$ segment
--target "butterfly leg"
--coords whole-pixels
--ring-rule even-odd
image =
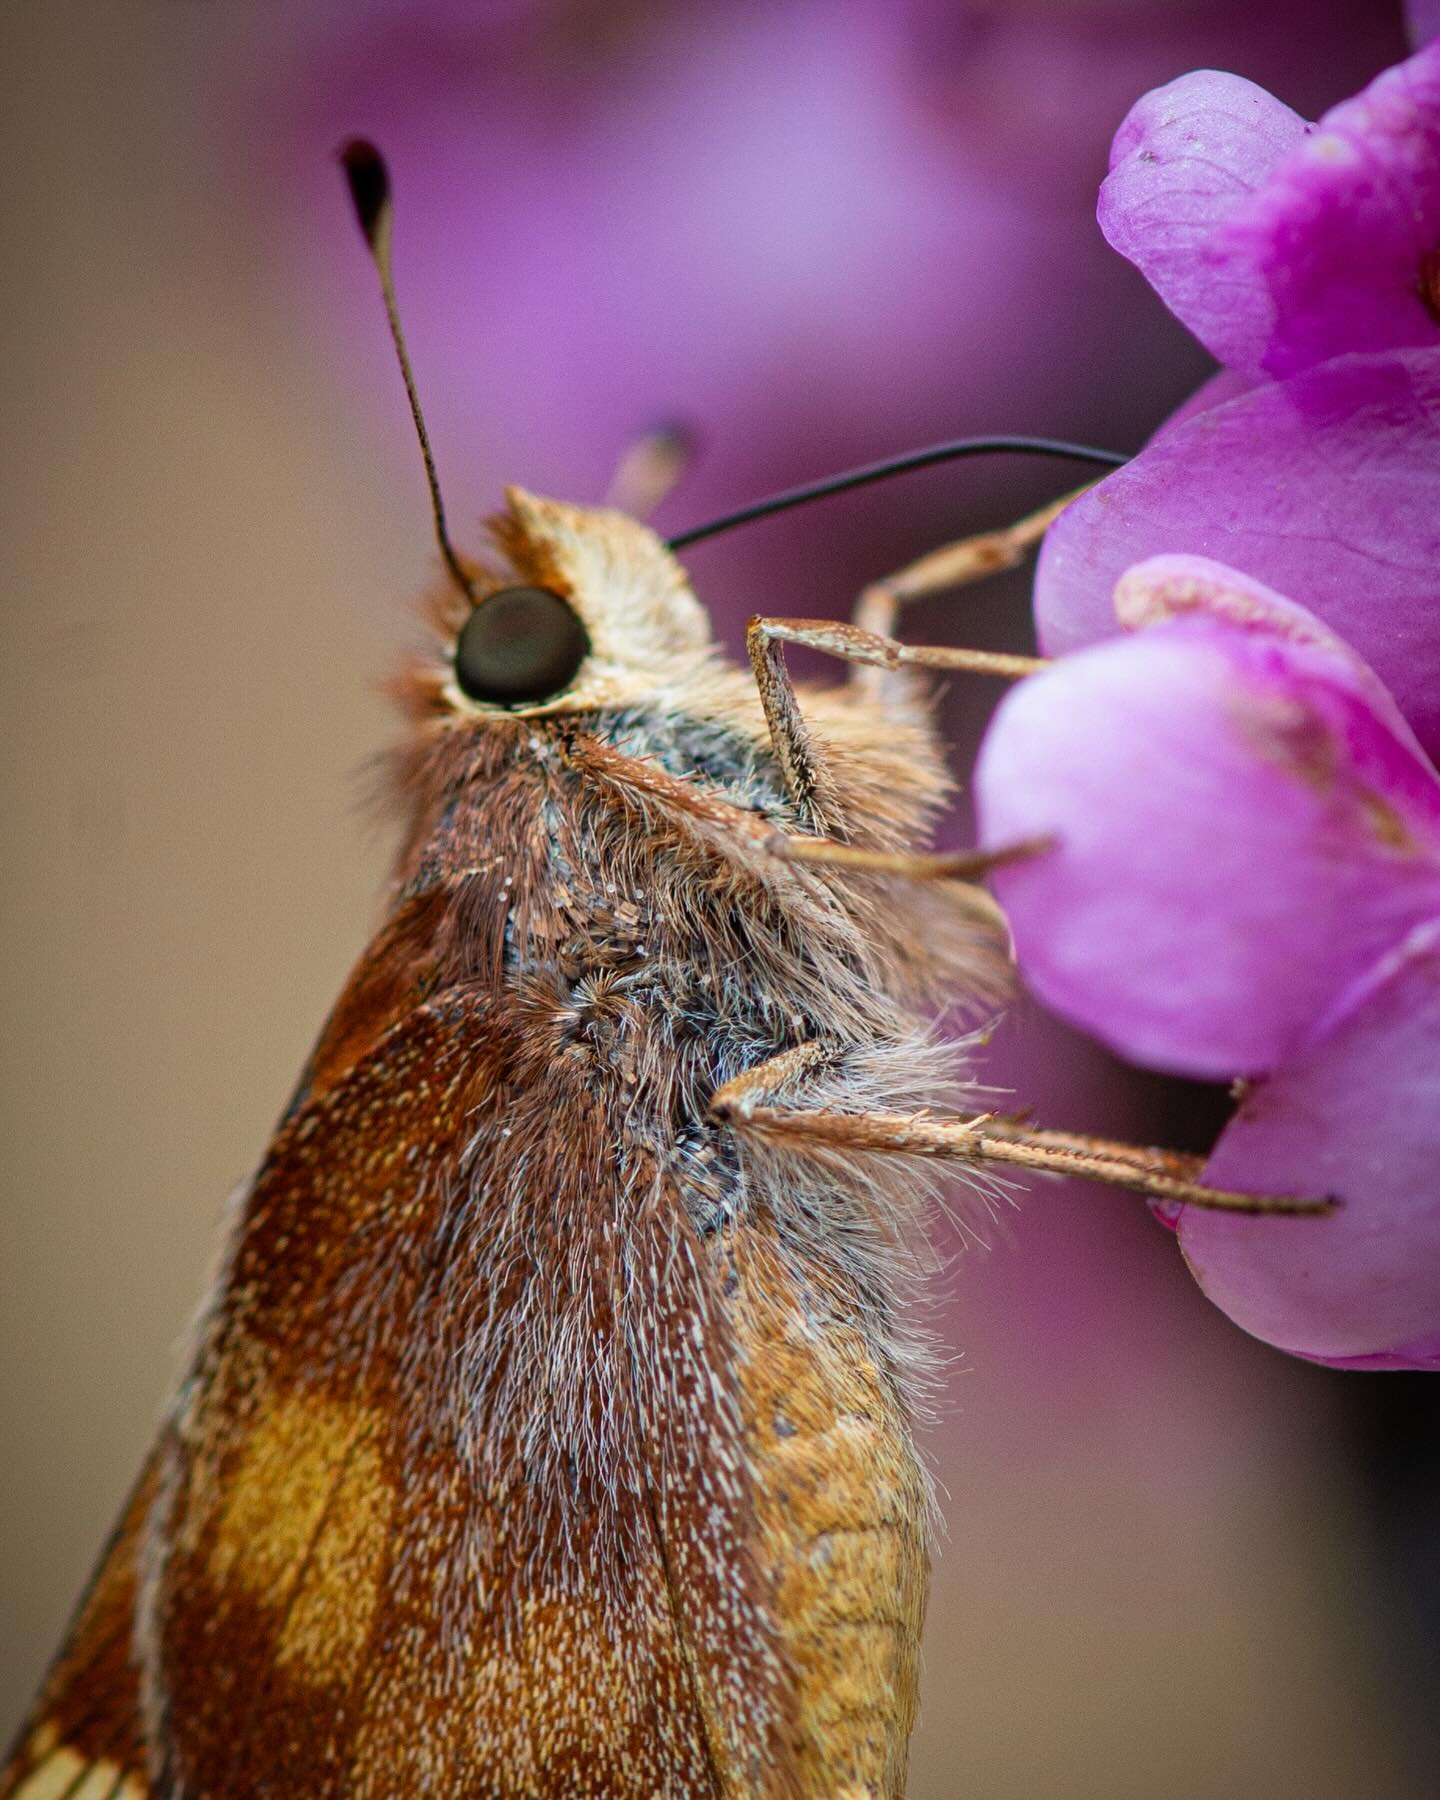
[[[1336,1202],[1328,1198],[1244,1193],[1210,1187],[1200,1180],[1203,1158],[1072,1133],[1047,1131],[990,1113],[963,1120],[883,1112],[852,1113],[769,1103],[776,1087],[819,1059],[812,1057],[807,1065],[786,1064],[789,1051],[717,1090],[708,1107],[712,1120],[765,1138],[860,1152],[898,1153],[962,1162],[977,1167],[1006,1167],[1089,1180],[1165,1202],[1252,1214],[1316,1215],[1332,1211]]]
[[[968,536],[928,553],[892,575],[863,589],[852,612],[852,622],[863,630],[893,636],[906,603],[946,589],[960,587],[1019,565],[1052,523],[1085,489],[1081,488],[1058,498],[1003,529]]]
[[[802,645],[851,663],[889,672],[909,667],[939,669],[1019,680],[1048,666],[1047,659],[999,652],[943,646],[914,646],[852,624],[824,620],[781,618],[752,618],[747,636],[748,643],[760,638],[772,659],[781,669],[778,646],[788,643]]]
[[[972,881],[1005,864],[1040,854],[1050,847],[1048,841],[1027,841],[992,851],[929,855],[871,850],[837,841],[835,834],[843,831],[843,818],[823,749],[802,713],[784,658],[784,644],[797,643],[854,663],[892,670],[911,665],[953,668],[1017,678],[1045,666],[1041,660],[988,652],[909,646],[841,622],[754,617],[747,628],[747,648],[787,792],[820,836],[772,833],[772,851],[785,860],[896,875],[906,878]]]
[[[1045,667],[1045,660],[1002,653],[946,647],[911,646],[851,624],[835,621],[757,617],[752,618],[747,629],[747,649],[783,777],[792,799],[819,831],[836,831],[842,823],[838,798],[820,746],[803,715],[784,658],[784,644],[803,645],[854,664],[889,672],[907,667],[924,667],[1019,678]]]
[[[1053,846],[1049,838],[1020,841],[992,851],[966,851],[931,853],[909,853],[872,850],[827,839],[775,833],[768,842],[772,854],[785,861],[896,876],[913,880],[977,881],[998,868],[1045,854]],[[990,903],[997,917],[1000,911]]]
[[[784,657],[783,643],[803,640],[788,636],[778,628],[790,623],[757,616],[749,621],[746,640],[747,651],[786,791],[802,817],[820,834],[844,833],[844,819],[836,784],[827,764],[825,753],[802,712]]]
[[[1002,530],[974,535],[936,549],[889,577],[862,589],[849,625],[830,621],[764,618],[752,619],[747,634],[747,646],[779,759],[792,792],[808,792],[819,786],[817,747],[799,711],[780,647],[785,642],[803,644],[851,663],[852,680],[874,692],[882,692],[885,676],[908,666],[1020,678],[1044,666],[1042,659],[975,650],[902,645],[892,636],[904,605],[925,595],[966,584],[1019,564],[1053,521],[1084,489],[1064,495]]]
[[[1046,846],[1023,845],[994,853],[892,854],[786,832],[760,816],[707,793],[695,784],[671,775],[648,761],[631,758],[587,735],[578,733],[568,745],[569,760],[594,780],[631,799],[639,795],[671,817],[680,818],[715,843],[724,845],[727,857],[759,869],[780,862],[840,867],[922,880],[943,879],[951,882],[951,898],[985,927],[1003,936],[1007,928],[1003,913],[985,889],[972,884],[973,878],[1019,856],[1037,853]]]

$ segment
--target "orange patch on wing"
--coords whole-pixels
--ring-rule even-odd
[[[375,1607],[395,1496],[376,1444],[379,1420],[369,1409],[319,1394],[293,1394],[277,1401],[251,1433],[229,1482],[210,1555],[208,1570],[217,1583],[238,1582],[257,1602],[286,1610],[276,1649],[279,1661],[329,1681],[350,1672],[365,1647]]]
[[[749,1451],[755,1471],[762,1557],[774,1580],[776,1612],[797,1683],[802,1740],[798,1762],[801,1793],[807,1796],[900,1795],[904,1790],[908,1739],[917,1708],[919,1647],[928,1581],[928,1494],[900,1397],[875,1362],[862,1332],[850,1323],[842,1294],[824,1291],[816,1267],[801,1275],[756,1231],[731,1240],[737,1284],[731,1312],[743,1349],[740,1371]]]
[[[296,1668],[316,1680],[347,1680],[355,1671],[365,1651],[377,1603],[395,1497],[373,1448],[363,1443],[352,1450],[346,1471],[306,1567],[304,1580],[291,1605],[275,1650],[279,1666]]]

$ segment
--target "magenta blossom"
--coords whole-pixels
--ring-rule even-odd
[[[1177,1222],[1182,1250],[1206,1293],[1248,1331],[1298,1354],[1353,1366],[1440,1367],[1440,778],[1378,676],[1317,617],[1250,578],[1203,558],[1172,555],[1130,569],[1114,597],[1123,636],[1066,658],[1011,693],[983,746],[975,783],[985,843],[1052,837],[1053,851],[996,876],[1023,970],[1042,998],[1131,1058],[1189,1075],[1247,1078],[1243,1097],[1209,1164],[1208,1180],[1245,1191],[1337,1196],[1341,1212],[1325,1219],[1235,1217],[1185,1209]]]
[[[1113,142],[1109,175],[1101,188],[1098,220],[1111,245],[1137,264],[1164,300],[1223,364],[1246,375],[1284,377],[1342,353],[1440,345],[1440,47],[1430,45],[1310,126],[1280,101],[1241,77],[1200,70],[1149,93],[1132,109]]]
[[[1299,594],[1381,674],[1429,751],[1440,752],[1440,627],[1430,574],[1440,556],[1440,508],[1434,501],[1440,458],[1440,42],[1386,73],[1312,127],[1251,82],[1206,71],[1181,78],[1141,99],[1117,134],[1099,212],[1108,239],[1140,266],[1162,297],[1228,367],[1129,466],[1073,505],[1049,533],[1037,575],[1036,606],[1042,642],[1049,651],[1072,649],[1115,630],[1108,599],[1126,566],[1161,551],[1220,556],[1282,592]]]
[[[1436,607],[1434,575],[1440,554],[1440,355],[1437,348],[1338,358],[1283,382],[1270,382],[1169,426],[1138,457],[1069,507],[1048,533],[1036,577],[1036,607],[1042,645],[1050,654],[1076,648],[1115,632],[1110,599],[1121,573],[1135,562],[1163,552],[1202,554],[1241,567],[1280,592],[1305,595],[1306,602],[1377,669],[1431,753],[1440,752],[1440,608]]]

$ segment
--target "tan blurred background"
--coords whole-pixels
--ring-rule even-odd
[[[227,182],[212,110],[237,59],[284,40],[282,11],[134,1],[11,0],[0,12],[4,69],[3,439],[4,1031],[0,1459],[0,1731],[19,1718],[151,1433],[212,1256],[222,1198],[252,1166],[322,1018],[373,919],[386,852],[357,815],[355,771],[390,729],[370,684],[408,628],[408,597],[428,572],[427,519],[386,364],[337,369],[313,312],[298,303],[266,217]],[[1193,1294],[1148,1220],[1117,1241],[1113,1197],[1045,1195],[946,1275],[943,1324],[958,1356],[933,1450],[947,1494],[912,1794],[1336,1800],[1427,1792],[1378,1621],[1359,1491],[1334,1447],[1340,1413],[1326,1378],[1245,1342]],[[1068,1093],[1101,1095],[1099,1059],[1073,1064]]]

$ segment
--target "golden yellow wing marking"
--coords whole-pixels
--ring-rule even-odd
[[[909,1742],[918,1703],[919,1650],[928,1581],[928,1491],[896,1386],[877,1368],[863,1334],[852,1323],[854,1303],[826,1293],[820,1272],[799,1269],[759,1232],[744,1232],[732,1242],[737,1282],[731,1314],[741,1345],[740,1373],[749,1454],[756,1473],[760,1557],[773,1582],[775,1609],[798,1690],[800,1791],[807,1796],[903,1795]]]
[[[14,1788],[2,1789],[8,1800],[145,1800],[149,1790],[144,1780],[107,1758],[94,1760],[59,1742],[58,1728],[49,1723],[32,1734],[24,1749],[31,1771]]]

